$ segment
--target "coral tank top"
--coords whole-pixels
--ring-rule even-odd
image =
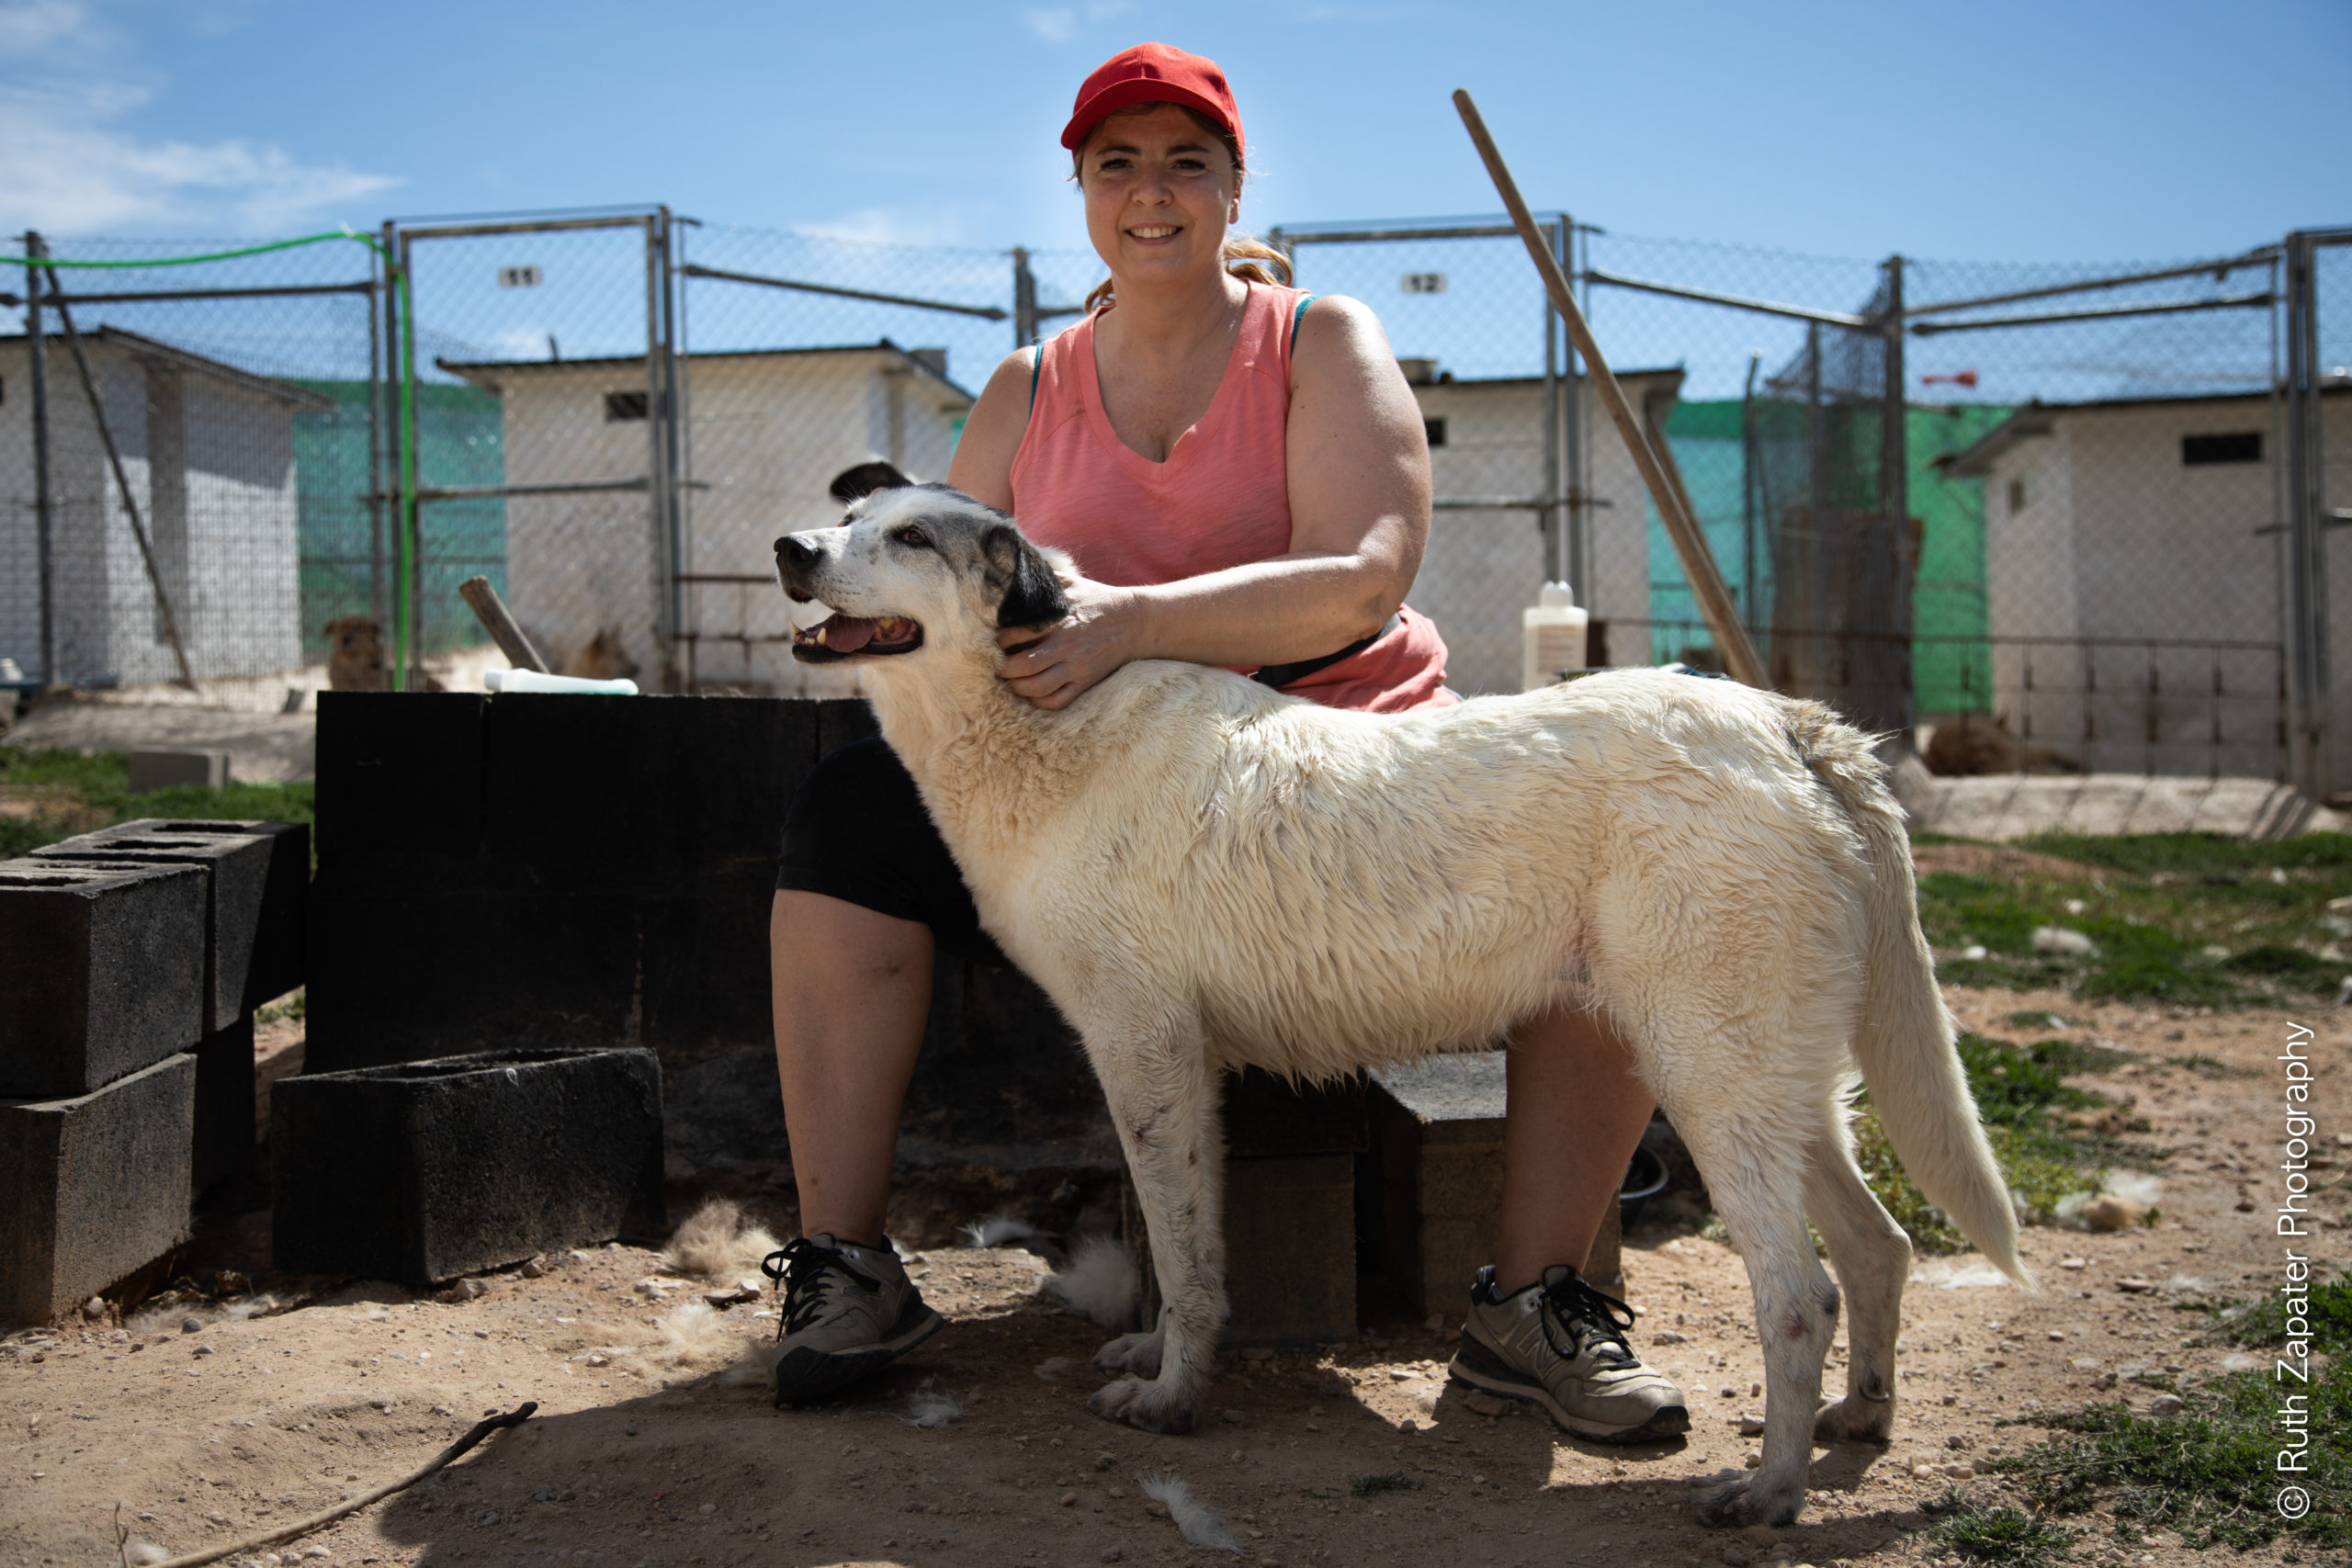
[[[1031,539],[1069,551],[1086,577],[1122,587],[1165,583],[1286,554],[1292,546],[1285,443],[1292,351],[1298,320],[1309,297],[1304,291],[1251,283],[1237,343],[1210,410],[1178,439],[1164,464],[1148,460],[1119,439],[1104,411],[1095,364],[1092,315],[1082,320],[1040,347],[1030,418],[1009,475],[1021,528]],[[1391,712],[1458,701],[1444,686],[1446,648],[1432,623],[1406,607],[1372,644],[1281,689],[1334,707]]]

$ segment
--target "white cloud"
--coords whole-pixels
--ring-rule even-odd
[[[130,77],[161,78],[117,61],[117,39],[73,0],[30,0],[0,6],[0,62],[12,68],[0,75],[0,147],[6,148],[7,178],[0,183],[0,232],[36,228],[54,235],[198,227],[250,233],[277,231],[325,216],[354,216],[340,209],[402,183],[396,177],[357,171],[339,163],[307,164],[274,143],[238,138],[205,142],[141,137],[121,123],[156,96]]]
[[[84,7],[73,0],[31,0],[26,4],[0,5],[0,58],[36,52],[53,42],[68,39],[85,41],[93,39],[96,30]]]
[[[796,226],[795,231],[809,237],[872,243],[951,245],[965,242],[965,224],[955,212],[943,209],[916,209],[900,208],[874,207],[859,209],[820,223]]]
[[[1023,21],[1033,34],[1046,43],[1059,45],[1070,43],[1076,36],[1078,17],[1075,10],[1068,7],[1028,7],[1022,12]]]

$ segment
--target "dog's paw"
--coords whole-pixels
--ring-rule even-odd
[[[1195,1415],[1191,1401],[1173,1398],[1159,1382],[1130,1378],[1108,1384],[1090,1398],[1089,1406],[1095,1415],[1148,1432],[1163,1435],[1182,1435],[1191,1432]]]
[[[1699,1497],[1695,1510],[1700,1522],[1713,1528],[1738,1528],[1755,1525],[1777,1527],[1791,1523],[1800,1510],[1804,1496],[1802,1488],[1788,1492],[1760,1488],[1752,1478],[1744,1478],[1706,1488]]]
[[[1895,1404],[1891,1400],[1871,1400],[1849,1395],[1826,1406],[1816,1415],[1814,1430],[1815,1442],[1827,1444],[1854,1442],[1884,1445],[1891,1440]]]
[[[1164,1340],[1160,1332],[1156,1329],[1149,1332],[1125,1334],[1104,1345],[1094,1357],[1094,1364],[1104,1371],[1131,1372],[1145,1378],[1157,1378],[1160,1370]]]

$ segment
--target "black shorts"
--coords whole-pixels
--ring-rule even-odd
[[[884,740],[869,739],[841,746],[822,758],[803,783],[787,812],[776,888],[825,895],[898,919],[928,924],[940,951],[964,959],[1012,967],[999,946],[980,927],[973,898],[907,771]]]

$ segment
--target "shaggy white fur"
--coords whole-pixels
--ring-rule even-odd
[[[679,1273],[731,1283],[746,1274],[756,1275],[763,1258],[781,1245],[763,1225],[746,1221],[738,1204],[726,1199],[708,1200],[677,1227],[661,1258],[663,1267]]]
[[[931,1380],[926,1379],[909,1399],[901,1419],[908,1427],[927,1429],[942,1427],[961,1419],[963,1413],[962,1407],[952,1396],[934,1391]]]
[[[1134,1327],[1140,1280],[1135,1259],[1125,1247],[1108,1237],[1094,1236],[1080,1240],[1067,1264],[1045,1279],[1043,1289],[1066,1306],[1101,1326],[1122,1331]]]
[[[854,618],[909,617],[922,628],[909,652],[854,654],[880,722],[970,886],[983,926],[1076,1028],[1102,1086],[1145,1216],[1165,1308],[1150,1332],[1122,1336],[1096,1358],[1121,1375],[1091,1401],[1097,1413],[1149,1431],[1186,1431],[1198,1416],[1227,1312],[1217,1084],[1241,1065],[1314,1081],[1442,1051],[1483,1048],[1522,1022],[1577,1007],[1604,1012],[1686,1143],[1747,1267],[1767,1373],[1768,1424],[1759,1471],[1702,1495],[1701,1517],[1722,1525],[1787,1524],[1804,1503],[1814,1442],[1886,1441],[1894,1422],[1896,1339],[1910,1246],[1860,1177],[1848,1123],[1859,1079],[1914,1181],[2006,1274],[2028,1286],[2007,1192],[1976,1116],[1917,913],[1905,818],[1868,739],[1821,705],[1687,674],[1627,670],[1513,696],[1392,715],[1336,711],[1199,664],[1137,660],[1056,712],[1032,707],[1003,682],[1000,630],[1059,622],[1071,561],[1029,545],[1011,520],[944,486],[882,491],[854,504],[847,525],[778,541],[784,588]],[[1823,1365],[1842,1315],[1850,1348],[1844,1397],[1820,1409]],[[1813,1252],[1808,1215],[1827,1245],[1844,1295]],[[804,663],[842,660],[813,637],[795,649]]]
[[[999,1213],[960,1227],[969,1246],[976,1247],[1020,1247],[1044,1235],[1028,1224],[1005,1213]]]
[[[1164,1505],[1185,1540],[1197,1547],[1239,1554],[1240,1550],[1216,1511],[1192,1495],[1186,1483],[1170,1472],[1158,1476],[1138,1476],[1139,1486],[1147,1496]]]

